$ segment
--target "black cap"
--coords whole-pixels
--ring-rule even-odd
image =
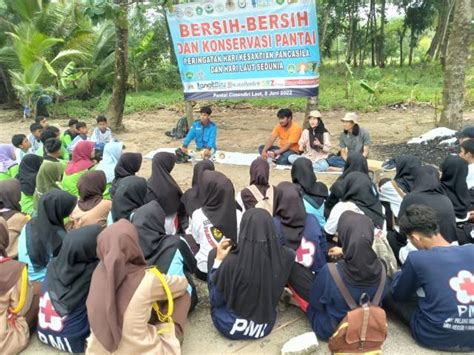
[[[458,139],[467,138],[471,139],[474,138],[474,125],[470,125],[463,128],[455,134]]]

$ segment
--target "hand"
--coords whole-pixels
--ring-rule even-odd
[[[272,159],[275,158],[276,153],[272,151],[268,151],[267,153],[267,157],[272,158]]]
[[[186,154],[188,153],[188,149],[186,147],[182,147],[180,148],[183,153]]]
[[[203,153],[203,157],[208,158],[211,156],[211,150],[207,148],[205,149],[204,149]]]
[[[230,239],[225,238],[225,239],[222,240],[217,247],[216,261],[217,260],[222,261],[229,253],[230,252],[232,247],[232,243]]]
[[[338,259],[342,257],[343,255],[342,248],[338,247],[334,247],[330,249],[329,250],[328,255],[333,259]]]
[[[262,159],[266,160],[267,158],[267,152],[266,151],[262,151],[261,156]]]

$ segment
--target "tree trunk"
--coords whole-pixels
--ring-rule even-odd
[[[385,66],[385,55],[384,46],[385,36],[386,8],[386,0],[381,0],[381,16],[380,33],[378,37],[378,49],[377,51],[378,55],[378,60],[377,60],[379,68],[384,68]]]
[[[10,78],[7,72],[4,68],[5,67],[0,66],[0,78],[3,88],[0,92],[4,92],[1,98],[0,97],[0,102],[5,103],[6,103],[11,106],[15,105],[16,99],[16,98],[14,90],[12,86]]]
[[[375,41],[376,39],[376,34],[377,30],[375,8],[375,0],[370,0],[370,15],[369,13],[371,32],[371,63],[372,67],[375,67],[376,63],[375,59],[376,45]]]
[[[330,9],[330,5],[328,4],[324,10],[323,18],[321,26],[319,32],[319,39],[320,59],[320,63],[324,62],[323,61],[323,56],[326,36],[328,24],[329,22]]]
[[[472,15],[471,0],[456,0],[454,12],[452,28],[450,34],[449,45],[444,77],[443,102],[443,111],[441,117],[440,123],[454,129],[458,129],[462,126],[463,118],[465,71],[469,54],[470,42],[470,35]]]
[[[440,33],[439,42],[434,55],[435,59],[440,59],[441,54],[446,54],[446,50],[448,39],[450,23],[452,22],[452,17],[455,0],[446,0],[446,12],[444,17],[444,21],[440,29]]]
[[[115,57],[115,69],[113,89],[111,99],[109,103],[107,115],[112,128],[115,130],[122,130],[124,127],[122,122],[127,88],[128,70],[128,9],[127,0],[114,0],[114,3],[119,6],[118,12],[115,17],[114,21],[116,34]]]
[[[413,61],[413,54],[416,43],[416,39],[414,30],[413,29],[411,30],[410,39],[409,57],[409,61],[408,65],[411,66]]]

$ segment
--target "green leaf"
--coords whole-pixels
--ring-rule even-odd
[[[83,55],[84,53],[78,50],[71,49],[69,50],[64,50],[59,52],[56,56],[51,62],[52,63],[64,57],[72,56]]]

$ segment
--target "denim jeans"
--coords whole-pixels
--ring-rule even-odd
[[[328,170],[329,166],[329,165],[326,159],[321,159],[312,163],[313,165],[313,170],[317,172],[324,172]],[[302,155],[294,154],[293,154],[289,156],[288,160],[290,164],[293,164],[297,159],[302,158],[309,159]]]
[[[344,168],[345,164],[345,160],[340,156],[332,156],[327,159],[328,164],[333,167]]]
[[[275,161],[276,164],[281,165],[290,165],[290,163],[288,159],[291,155],[295,154],[295,152],[290,150],[288,150],[279,155],[279,156]],[[270,151],[275,151],[279,149],[281,149],[277,146],[272,146],[267,150]],[[264,145],[261,145],[258,147],[258,151],[260,155],[263,151]]]

